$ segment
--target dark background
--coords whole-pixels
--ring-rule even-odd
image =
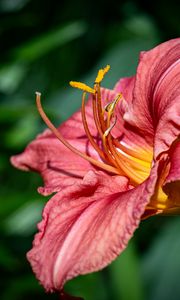
[[[9,162],[9,156],[21,152],[29,141],[33,139],[45,126],[38,115],[35,105],[35,90],[41,91],[45,107],[54,122],[58,125],[80,106],[80,93],[70,88],[68,84],[69,80],[82,80],[89,84],[93,83],[97,70],[107,64],[111,64],[111,70],[103,82],[104,86],[112,88],[120,77],[133,75],[136,69],[139,52],[143,50],[147,50],[164,41],[179,36],[180,30],[179,11],[178,1],[115,1],[74,1],[0,0],[0,7],[0,110],[1,142],[0,171],[0,194],[1,198],[0,205],[0,234],[1,238],[0,249],[0,296],[1,300],[59,299],[57,294],[46,294],[36,280],[26,259],[25,254],[30,249],[37,222],[41,219],[41,210],[48,199],[37,194],[36,188],[43,183],[37,174],[24,173],[13,168]],[[180,217],[155,217],[143,222],[126,250],[116,261],[103,271],[74,279],[66,285],[66,290],[72,294],[81,296],[88,300],[180,300],[180,287],[179,283],[180,273]]]

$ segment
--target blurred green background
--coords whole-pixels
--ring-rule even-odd
[[[22,172],[15,169],[9,164],[9,156],[21,152],[29,141],[45,128],[37,112],[35,105],[35,90],[40,91],[43,95],[45,109],[57,125],[71,115],[80,105],[80,93],[68,87],[69,80],[81,80],[91,84],[95,78],[97,70],[107,64],[111,64],[111,70],[104,80],[104,86],[112,88],[120,77],[133,75],[136,69],[139,51],[149,49],[161,42],[178,36],[180,32],[178,2],[172,1],[166,2],[162,0],[154,2],[134,1],[74,1],[0,0],[0,7],[0,116],[1,133],[0,178],[0,215],[1,219],[0,230],[0,267],[1,271],[0,290],[0,300],[45,299],[59,299],[57,294],[46,294],[36,280],[26,259],[25,254],[30,249],[37,221],[41,219],[41,211],[48,198],[40,196],[35,189],[42,184],[41,178],[36,174]],[[180,300],[180,217],[155,217],[143,222],[126,250],[119,258],[103,271],[74,279],[66,285],[66,290],[72,294],[81,296],[88,300]]]

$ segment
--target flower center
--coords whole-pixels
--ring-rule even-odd
[[[111,67],[108,64],[104,69],[100,69],[97,75],[93,88],[90,87],[83,83],[71,81],[70,86],[83,90],[82,103],[82,120],[85,132],[91,144],[99,155],[101,159],[97,160],[85,153],[83,153],[77,149],[66,140],[64,138],[56,127],[52,123],[45,113],[42,107],[40,98],[41,94],[36,91],[36,101],[38,110],[43,120],[59,140],[68,148],[73,152],[97,167],[114,174],[126,176],[130,179],[130,183],[135,186],[141,183],[149,176],[152,158],[152,152],[141,149],[133,149],[111,134],[112,129],[116,124],[117,119],[115,115],[115,109],[118,102],[124,100],[121,93],[117,94],[113,101],[112,101],[103,108],[100,85],[105,75]],[[92,107],[94,120],[98,134],[101,143],[97,143],[89,129],[85,109],[85,98],[88,91],[92,96]]]
[[[108,64],[104,69],[100,69],[96,78],[93,88],[90,87],[83,83],[71,81],[70,86],[83,90],[82,103],[81,110],[83,126],[88,139],[93,147],[99,155],[99,159],[95,159],[87,154],[82,152],[69,143],[61,134],[59,130],[55,127],[45,113],[41,104],[40,93],[36,92],[36,101],[38,110],[43,120],[59,140],[69,149],[73,152],[97,167],[113,174],[125,176],[129,178],[131,185],[136,186],[143,182],[149,176],[153,159],[153,151],[150,149],[144,149],[137,146],[134,148],[126,143],[120,138],[114,137],[111,130],[116,126],[117,120],[115,113],[117,105],[119,101],[125,101],[122,94],[118,93],[111,102],[105,105],[102,104],[105,102],[101,94],[100,84],[110,67]],[[169,196],[161,189],[169,169],[169,163],[167,163],[162,170],[156,185],[155,192],[146,208],[144,218],[152,214],[168,210],[170,206],[175,206],[173,202],[169,200]],[[86,115],[85,103],[86,99],[86,93],[90,93],[92,97],[92,109],[94,122],[98,133],[98,137],[94,138],[90,131],[87,120]]]
[[[124,101],[122,93],[117,94],[115,98],[109,103],[103,107],[102,103],[103,101],[101,94],[100,84],[105,74],[106,74],[110,67],[108,65],[103,69],[99,70],[99,71],[94,84],[94,89],[80,82],[75,82],[71,81],[70,84],[73,87],[78,88],[84,91],[82,98],[82,120],[86,134],[91,144],[98,153],[102,161],[113,167],[113,168],[117,170],[117,173],[128,177],[133,185],[137,185],[144,181],[148,176],[150,172],[152,157],[152,152],[139,149],[133,149],[121,141],[116,138],[111,134],[112,130],[116,124],[117,118],[115,115],[115,109],[119,101]],[[86,117],[85,106],[85,100],[86,92],[92,94],[92,104],[93,116],[99,138],[101,141],[101,146],[96,142],[90,132],[87,121]]]

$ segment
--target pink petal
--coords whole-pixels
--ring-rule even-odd
[[[138,226],[141,217],[150,198],[154,191],[157,175],[157,166],[155,166],[152,171],[149,179],[145,182],[134,189],[129,190],[128,181],[125,177],[105,175],[91,171],[87,173],[82,182],[67,188],[53,196],[46,206],[43,213],[43,219],[38,226],[39,232],[35,237],[32,250],[28,252],[27,256],[38,279],[47,291],[60,290],[66,281],[78,275],[96,271],[103,268],[119,255],[126,246],[134,231]]]
[[[29,144],[23,153],[12,157],[11,161],[14,166],[23,170],[32,170],[40,173],[44,181],[44,187],[40,187],[38,190],[41,194],[46,195],[59,191],[65,186],[76,184],[82,179],[87,172],[87,170],[95,169],[91,164],[77,155],[73,153],[67,148],[55,137],[52,134],[48,135],[44,134],[39,137]],[[82,152],[90,154],[93,158],[99,159],[97,154],[88,142],[87,139],[79,139],[75,140],[69,140],[69,142]]]
[[[116,125],[113,129],[112,132],[115,137],[118,137],[121,142],[131,148],[138,151],[144,150],[145,151],[150,152],[152,151],[152,147],[147,142],[144,137],[144,136],[140,130],[136,127],[132,126],[127,122],[124,119],[124,114],[128,112],[133,99],[133,95],[135,80],[135,76],[131,77],[129,77],[120,79],[115,86],[114,90],[118,93],[122,93],[123,97],[123,100],[120,100],[119,105],[118,105],[116,110],[117,120]]]
[[[122,93],[123,99],[119,101],[115,111],[115,114],[117,118],[116,124],[111,132],[114,137],[119,139],[119,141],[128,147],[138,151],[140,150],[138,149],[150,152],[152,151],[151,146],[147,143],[142,134],[138,129],[133,127],[128,123],[124,120],[124,114],[129,110],[129,106],[132,102],[134,86],[135,82],[135,76],[131,77],[129,77],[120,79],[116,84],[114,88],[115,95],[117,96],[118,93]]]
[[[175,143],[174,147],[172,147],[172,149],[170,153],[170,168],[168,176],[166,179],[166,183],[170,183],[171,182],[180,180],[180,141],[176,142],[178,143]]]
[[[139,128],[150,145],[153,145],[155,135],[155,157],[157,157],[161,152],[166,151],[177,137],[180,129],[180,60],[179,56],[180,50],[180,38],[166,42],[147,52],[142,52],[140,58],[140,62],[138,66],[135,85],[133,101],[129,108],[129,112],[125,114],[124,119],[131,124]]]
[[[180,142],[177,142],[172,148],[170,154],[170,169],[168,175],[164,184],[163,189],[168,196],[171,202],[175,213],[175,209],[179,214],[180,206]],[[178,207],[178,211],[177,209]]]
[[[133,93],[135,82],[135,76],[131,76],[133,77],[128,77],[120,79],[116,84],[114,88],[114,90],[118,93],[122,93],[123,97],[127,103],[131,103],[133,98]]]

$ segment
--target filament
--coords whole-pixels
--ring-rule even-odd
[[[94,165],[106,171],[111,172],[115,174],[119,174],[119,170],[109,165],[96,160],[89,156],[84,153],[83,153],[74,147],[64,139],[64,138],[58,130],[52,123],[45,113],[42,107],[41,102],[41,94],[38,92],[36,92],[36,100],[37,106],[39,113],[44,121],[48,127],[61,142],[63,144],[74,153],[78,155],[84,159],[88,161]]]

